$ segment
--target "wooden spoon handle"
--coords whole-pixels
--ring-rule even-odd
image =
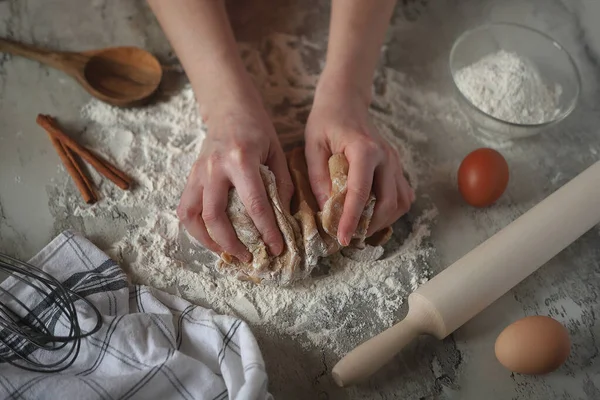
[[[0,52],[8,53],[24,57],[50,66],[70,74],[74,73],[78,66],[73,64],[73,57],[68,53],[50,51],[32,46],[16,42],[11,40],[0,38]]]

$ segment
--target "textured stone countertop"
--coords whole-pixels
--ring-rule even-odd
[[[312,354],[270,368],[272,392],[281,399],[396,399],[600,399],[600,323],[597,318],[600,281],[600,230],[596,227],[446,340],[421,339],[363,386],[347,390],[336,388],[327,375],[335,361]],[[463,205],[450,182],[434,182],[422,189],[440,211],[430,239],[437,251],[431,266],[438,271],[454,261],[600,158],[600,1],[594,0],[481,1],[477,0],[401,0],[396,11],[383,57],[384,66],[400,71],[418,85],[447,91],[444,63],[454,38],[463,30],[486,21],[513,21],[543,30],[564,45],[576,61],[582,77],[583,89],[578,107],[567,120],[537,136],[514,144],[506,154],[512,171],[510,187],[499,203],[491,209],[474,211]],[[27,259],[71,222],[52,205],[52,180],[66,180],[51,146],[35,124],[35,115],[40,112],[57,115],[77,126],[80,109],[90,98],[78,85],[63,74],[30,61],[0,54],[0,250]],[[158,25],[143,1],[96,0],[85,2],[70,0],[0,0],[0,36],[62,50],[88,49],[120,44],[139,45],[157,54],[165,63],[175,60]],[[548,314],[568,326],[573,344],[569,361],[555,373],[541,377],[511,375],[496,360],[492,351],[495,338],[505,326],[524,315]],[[326,42],[329,2],[325,0],[230,1],[233,24],[240,40],[252,41],[274,32],[302,35],[317,44]],[[433,122],[427,131],[428,143],[418,148],[418,157],[429,157],[452,170],[469,150],[482,146],[476,137],[441,131]],[[111,237],[112,222],[99,219],[91,239],[101,247]],[[262,340],[267,365],[275,352],[289,346],[285,343],[275,350]]]

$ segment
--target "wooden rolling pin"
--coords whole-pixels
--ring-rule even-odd
[[[419,288],[408,297],[409,310],[405,319],[354,349],[336,364],[332,371],[333,378],[339,386],[347,386],[366,379],[389,361],[410,342],[420,334],[429,334],[441,340],[450,334],[539,268],[595,225],[600,223],[600,162],[597,162],[537,205]]]

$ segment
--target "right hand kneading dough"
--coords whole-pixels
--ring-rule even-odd
[[[250,263],[244,263],[226,253],[222,254],[216,266],[221,270],[234,274],[240,278],[258,283],[267,282],[284,285],[306,278],[318,264],[320,258],[328,256],[341,250],[342,246],[337,239],[337,231],[347,190],[348,162],[343,154],[333,155],[329,160],[329,169],[332,186],[330,197],[320,213],[308,180],[308,173],[303,148],[297,148],[287,154],[288,164],[295,190],[291,205],[291,214],[284,210],[278,195],[275,178],[272,172],[265,166],[261,166],[261,174],[279,228],[282,233],[285,245],[284,250],[280,256],[274,257],[269,255],[267,248],[235,189],[230,190],[228,205],[226,212],[240,241],[249,249],[253,258]],[[354,248],[363,248],[367,245],[376,246],[384,244],[392,236],[391,226],[366,239],[366,234],[375,206],[375,196],[371,194],[362,215],[350,246]]]

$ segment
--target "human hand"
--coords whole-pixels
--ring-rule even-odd
[[[311,186],[321,209],[329,196],[331,185],[328,168],[328,159],[332,154],[343,153],[349,162],[348,189],[338,229],[338,241],[344,245],[349,245],[372,189],[376,197],[375,210],[367,233],[367,237],[390,225],[408,211],[415,197],[414,192],[403,175],[401,163],[398,153],[377,131],[370,119],[368,109],[370,99],[348,85],[333,85],[323,77],[316,91],[314,104],[306,126],[306,156]]]
[[[238,239],[226,213],[229,189],[235,187],[247,211],[272,255],[279,255],[283,250],[284,243],[265,189],[259,170],[261,164],[267,165],[276,177],[279,194],[284,206],[288,208],[293,192],[293,187],[284,154],[272,124],[257,95],[229,103],[223,99],[222,105],[205,117],[208,131],[198,158],[191,170],[177,212],[189,233],[212,251],[219,253],[224,251],[245,262],[250,262],[252,258],[248,250]]]

